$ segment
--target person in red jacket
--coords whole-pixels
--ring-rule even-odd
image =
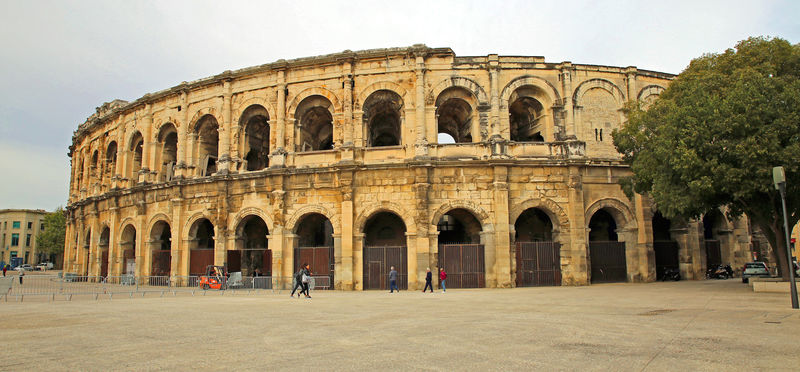
[[[439,277],[440,275],[440,287],[442,288],[443,292],[446,292],[446,288],[445,283],[447,276],[447,275],[444,268],[442,268],[441,267]]]

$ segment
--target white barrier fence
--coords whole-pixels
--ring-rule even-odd
[[[175,295],[179,293],[202,294],[217,292],[223,294],[227,291],[265,291],[278,292],[291,289],[293,278],[264,276],[252,277],[243,277],[238,273],[234,273],[229,277],[217,277],[221,284],[218,288],[204,286],[200,276],[135,276],[131,275],[113,276],[76,276],[68,273],[64,275],[30,275],[22,277],[6,277],[0,284],[0,296],[6,300],[10,297],[22,302],[26,296],[45,296],[53,300],[62,297],[70,301],[74,295],[88,295],[97,299],[101,296],[107,296],[110,300],[116,295],[143,296],[147,293],[157,293],[161,296],[168,294]],[[315,276],[311,289],[323,289],[330,288],[330,276]]]

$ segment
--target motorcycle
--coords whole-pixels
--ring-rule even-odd
[[[675,281],[679,281],[681,278],[680,273],[678,269],[670,268],[668,268],[664,270],[661,279],[663,281],[671,280]]]
[[[732,270],[729,265],[727,267],[722,265],[717,265],[719,266],[709,268],[706,273],[706,279],[729,279],[732,275]]]

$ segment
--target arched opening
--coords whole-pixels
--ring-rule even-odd
[[[269,230],[264,220],[260,217],[256,215],[249,215],[240,221],[236,228],[235,244],[236,250],[229,250],[227,253],[227,263],[230,272],[242,272],[242,276],[249,277],[272,276],[272,252],[269,248],[268,243]],[[263,283],[255,282],[256,287],[264,287]]]
[[[85,236],[84,243],[84,250],[85,254],[84,257],[85,261],[85,265],[83,265],[83,271],[82,275],[87,276],[89,275],[89,270],[91,263],[90,258],[91,254],[91,239],[92,233],[91,229],[87,229]]]
[[[171,255],[172,241],[171,226],[165,221],[157,221],[153,227],[150,234],[151,258],[150,276],[172,276],[171,264],[172,260]],[[156,282],[166,284],[166,281],[162,280]]]
[[[264,169],[269,166],[269,154],[270,150],[269,146],[270,138],[269,116],[267,111],[262,105],[251,105],[242,113],[239,123],[240,127],[243,128],[244,134],[241,146],[241,153],[244,154],[244,164],[243,168],[248,171],[252,171]]]
[[[468,143],[473,141],[473,107],[475,101],[471,93],[464,89],[459,87],[451,87],[442,92],[437,98],[436,103],[437,134],[446,134],[452,137],[455,143]]]
[[[329,219],[324,215],[317,213],[311,213],[302,217],[295,230],[297,237],[297,243],[294,256],[294,266],[296,271],[304,263],[311,265],[315,282],[315,286],[325,288],[331,288],[331,284],[334,283],[334,256],[333,227]]]
[[[393,146],[401,144],[401,126],[403,119],[403,112],[402,114],[403,103],[402,98],[395,92],[388,90],[379,90],[372,93],[365,101],[363,107],[363,113],[364,127],[366,130],[367,147],[372,147]]]
[[[325,150],[333,149],[334,145],[333,138],[333,119],[332,115],[333,107],[330,101],[326,97],[315,95],[306,98],[299,104],[295,112],[296,126],[297,131],[296,134],[297,141],[295,147],[295,151],[299,152]]]
[[[100,177],[101,179],[101,169],[99,159],[99,153],[97,149],[93,153],[91,161],[90,169],[92,178],[95,182],[99,180]]]
[[[128,223],[123,229],[120,240],[121,254],[122,254],[123,272],[128,275],[136,275],[136,230],[134,226]]]
[[[711,269],[723,264],[723,251],[726,250],[723,243],[727,230],[725,226],[725,218],[719,210],[715,209],[706,213],[702,219],[704,231],[704,244],[706,256],[707,269]]]
[[[391,212],[383,211],[375,214],[366,222],[363,232],[365,236],[363,255],[363,281],[364,289],[388,289],[388,275],[392,265],[398,273],[397,286],[402,289],[407,289],[407,259],[406,226],[402,219],[397,215]]]
[[[143,145],[144,141],[143,137],[140,132],[137,131],[133,136],[131,140],[129,149],[132,155],[132,162],[131,171],[128,177],[134,181],[134,182],[138,181],[138,174],[142,167],[143,151]]]
[[[199,171],[199,175],[204,177],[212,175],[217,172],[219,134],[218,132],[219,128],[217,120],[214,116],[207,114],[200,118],[195,126],[196,146],[196,158],[199,162],[198,167]]]
[[[664,273],[668,270],[679,270],[679,246],[677,242],[672,239],[670,230],[671,228],[671,221],[663,216],[660,212],[656,211],[653,216],[652,221],[653,245],[655,256],[656,277],[660,279],[664,278]]]
[[[517,89],[509,98],[509,116],[511,140],[521,142],[543,142],[546,134],[546,121],[545,106],[543,103],[544,94],[539,88],[531,86],[524,86]]]
[[[160,150],[160,161],[157,163],[160,165],[159,180],[162,182],[167,182],[171,181],[174,175],[174,171],[177,160],[177,151],[178,139],[177,130],[173,124],[167,123],[160,128],[157,139]]]
[[[618,241],[617,224],[614,218],[610,212],[604,209],[600,209],[592,215],[589,224],[589,247],[590,253],[591,281],[593,283],[623,282],[627,281],[627,269],[625,245],[624,241]]]
[[[207,218],[201,218],[194,222],[189,230],[189,237],[190,260],[189,269],[190,275],[204,275],[207,265],[214,265],[215,236],[214,225]]]
[[[115,140],[109,143],[106,151],[105,160],[105,169],[106,177],[110,178],[114,176],[116,171],[117,153],[117,144]]]
[[[75,181],[76,191],[80,191],[83,187],[82,182],[84,178],[85,164],[83,157],[79,155],[78,160],[77,159],[78,163],[77,169],[79,170],[75,178],[76,182]]]
[[[517,287],[538,286],[561,286],[560,243],[554,241],[553,232],[554,228],[550,217],[542,210],[538,208],[529,208],[519,215],[515,223],[516,283]]]
[[[438,267],[446,270],[448,287],[455,288],[480,288],[485,287],[485,251],[481,239],[482,226],[476,217],[466,209],[457,208],[449,211],[441,217],[437,224],[438,238]]]
[[[106,225],[102,230],[100,236],[98,244],[98,248],[100,253],[100,276],[104,277],[108,277],[109,254],[109,250],[110,230]]]

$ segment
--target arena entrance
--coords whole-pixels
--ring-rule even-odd
[[[445,269],[447,274],[447,286],[451,288],[485,288],[485,264],[484,247],[480,242],[481,224],[470,212],[464,209],[453,209],[441,217],[437,224],[438,238],[438,266]]]
[[[671,225],[671,221],[662,216],[660,212],[656,212],[652,219],[653,245],[655,256],[656,276],[657,280],[663,278],[665,270],[679,270],[679,246],[677,242],[672,240],[670,231]]]
[[[108,277],[109,252],[110,228],[104,227],[101,233],[98,245],[100,253],[100,276],[104,277]]]
[[[242,272],[243,277],[271,276],[272,272],[272,252],[269,248],[268,243],[269,230],[263,219],[255,215],[250,215],[241,220],[236,228],[235,247],[237,249],[227,251],[227,263],[229,272]]]
[[[294,231],[297,236],[296,245],[294,252],[294,266],[295,272],[299,269],[302,264],[309,264],[315,281],[315,288],[326,288],[331,289],[334,282],[334,258],[333,227],[328,218],[321,214],[317,213],[313,213],[303,216]]]
[[[724,217],[718,210],[714,210],[704,215],[702,220],[704,231],[704,244],[706,256],[707,269],[715,268],[718,266],[723,264],[722,255],[722,246],[719,235],[719,231],[724,229]]]
[[[618,241],[617,226],[616,222],[613,217],[607,210],[600,209],[591,217],[589,225],[589,239],[591,283],[600,283],[623,282],[627,282],[627,271],[625,243]]]
[[[153,227],[150,234],[151,254],[151,259],[150,276],[171,276],[171,229],[169,224],[164,221],[158,221]]]
[[[561,286],[560,243],[553,241],[553,224],[548,215],[538,208],[529,208],[520,215],[515,222],[516,268],[516,287],[545,286]]]
[[[394,266],[398,274],[397,288],[408,289],[407,264],[406,227],[402,219],[392,212],[379,212],[370,218],[365,225],[364,229],[365,239],[365,245],[363,251],[363,286],[365,290],[372,289],[388,290],[388,276],[390,267]]]
[[[121,271],[128,275],[136,275],[136,257],[135,253],[136,247],[136,228],[130,224],[123,229],[121,236],[120,245],[122,249],[122,262],[124,266]]]
[[[189,232],[189,243],[190,255],[189,274],[193,276],[204,275],[207,265],[214,265],[214,258],[215,236],[213,224],[207,218],[202,218],[194,222]]]

